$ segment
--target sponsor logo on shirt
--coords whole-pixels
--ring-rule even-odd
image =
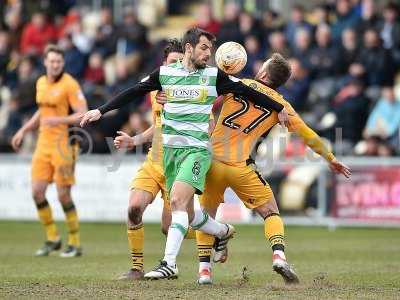
[[[176,88],[169,88],[165,90],[168,100],[180,101],[184,101],[202,102],[206,101],[207,96],[208,92],[207,89],[192,88],[186,87],[178,87]]]

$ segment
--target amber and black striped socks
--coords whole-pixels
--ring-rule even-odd
[[[51,207],[49,205],[48,201],[45,199],[44,201],[40,203],[36,203],[39,218],[44,227],[45,227],[46,237],[48,241],[55,241],[59,240],[59,236],[58,231],[53,219]]]
[[[71,203],[63,204],[62,206],[65,214],[67,229],[68,227],[68,245],[74,246],[76,247],[80,247],[79,225],[79,221],[77,213],[75,206],[73,202],[69,202]]]
[[[143,223],[133,226],[129,226],[127,232],[128,242],[130,250],[131,255],[132,269],[138,270],[141,271],[143,270],[144,259],[143,255],[144,241],[144,230]]]

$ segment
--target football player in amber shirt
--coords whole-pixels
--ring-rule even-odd
[[[44,64],[47,72],[36,81],[36,101],[39,109],[32,117],[15,135],[12,140],[12,146],[17,152],[27,131],[39,129],[39,134],[35,151],[33,155],[31,173],[32,195],[36,205],[39,218],[45,228],[46,234],[46,240],[43,246],[36,252],[36,256],[47,256],[53,251],[61,249],[61,239],[53,219],[51,209],[45,195],[48,185],[53,182],[55,183],[59,200],[64,210],[68,229],[68,240],[66,249],[59,256],[64,257],[73,257],[82,255],[79,234],[79,221],[75,206],[71,197],[71,186],[75,183],[74,170],[78,146],[70,144],[69,134],[70,134],[69,126],[77,124],[80,116],[87,111],[87,103],[78,83],[72,76],[64,72],[64,52],[55,45],[48,45],[44,52]]]
[[[230,94],[225,96],[221,113],[212,136],[213,163],[207,175],[205,190],[200,199],[200,205],[214,218],[219,205],[224,201],[223,195],[227,187],[231,187],[245,205],[247,207],[255,210],[264,220],[264,230],[265,236],[270,243],[273,252],[272,261],[273,269],[282,276],[286,283],[294,283],[299,282],[297,276],[286,260],[284,252],[284,226],[272,191],[268,184],[257,171],[254,161],[250,158],[250,154],[256,142],[265,135],[279,122],[277,113],[250,103],[247,99],[237,98]],[[271,58],[264,63],[256,77],[257,80],[243,79],[242,82],[256,90],[267,95],[272,99],[282,104],[288,112],[289,116],[288,129],[300,136],[311,149],[322,156],[328,163],[332,170],[347,177],[351,175],[350,169],[337,160],[318,135],[310,128],[304,122],[287,101],[275,90],[288,80],[291,73],[289,63],[279,54],[273,54]],[[210,257],[213,244],[215,249],[214,262],[225,261],[227,257],[226,247],[224,251],[219,251],[219,242],[214,243],[214,237],[200,232],[196,232],[200,264],[199,271],[199,283],[211,283],[211,270]]]

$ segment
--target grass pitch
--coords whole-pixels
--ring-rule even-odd
[[[181,277],[177,280],[128,282],[114,280],[129,268],[129,257],[124,224],[101,224],[85,223],[81,225],[84,253],[83,257],[70,259],[60,258],[56,255],[43,258],[33,257],[33,253],[42,244],[43,236],[40,225],[35,222],[0,222],[0,299],[89,299],[152,299],[156,298],[173,299],[376,299],[400,299],[400,234],[398,230],[380,229],[341,229],[331,232],[324,228],[287,227],[286,231],[287,239],[287,256],[299,274],[301,284],[297,286],[285,286],[280,276],[271,271],[271,255],[269,247],[263,235],[263,225],[237,226],[237,233],[230,245],[230,256],[227,263],[214,266],[214,286],[200,286],[196,285],[197,273],[196,248],[193,240],[185,240],[178,262]],[[165,241],[157,225],[145,225],[145,270],[153,268],[162,255]],[[61,231],[65,232],[65,228],[60,224]]]

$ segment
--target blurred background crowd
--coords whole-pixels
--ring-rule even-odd
[[[79,80],[90,108],[99,106],[112,96],[133,84],[162,62],[162,50],[168,37],[179,37],[186,28],[196,25],[215,34],[217,38],[217,46],[226,41],[236,41],[243,44],[248,54],[248,64],[239,76],[253,77],[264,60],[276,51],[288,58],[292,66],[292,78],[279,90],[311,127],[334,144],[340,138],[340,151],[346,155],[391,156],[399,155],[400,101],[400,26],[399,7],[397,2],[365,0],[301,1],[305,6],[290,1],[290,10],[278,11],[266,1],[189,1],[149,1],[115,1],[108,1],[50,0],[29,1],[7,0],[0,3],[0,152],[10,152],[10,138],[35,111],[35,80],[44,72],[41,55],[46,43],[56,43],[65,50],[65,70]],[[89,129],[95,153],[108,153],[109,149],[104,137],[115,136],[117,130],[122,130],[132,135],[142,132],[150,125],[148,98],[140,108],[127,107],[111,114]],[[288,156],[298,152],[304,152],[304,148],[297,147],[295,138],[285,151]],[[24,145],[25,151],[30,152],[34,144],[34,135]]]

